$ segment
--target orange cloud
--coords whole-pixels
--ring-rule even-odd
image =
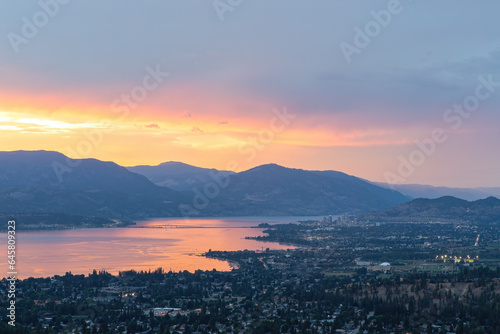
[[[111,160],[123,165],[156,164],[169,160],[178,160],[201,166],[226,169],[227,161],[238,160],[242,169],[251,167],[259,163],[274,162],[286,163],[290,166],[297,165],[305,151],[317,149],[322,152],[331,148],[404,145],[414,140],[406,129],[379,128],[375,126],[355,129],[348,127],[352,121],[347,115],[309,115],[303,111],[289,110],[296,117],[287,124],[276,123],[276,109],[283,111],[284,107],[265,101],[230,95],[224,97],[182,86],[168,87],[151,93],[145,101],[134,108],[130,108],[126,112],[113,110],[112,102],[103,102],[98,98],[72,98],[63,94],[46,95],[0,94],[0,137],[2,150],[33,149],[57,150],[74,158],[85,158],[92,157],[104,160]],[[249,159],[250,155],[240,153],[253,148],[257,153],[255,158]],[[307,158],[321,166],[325,157]]]

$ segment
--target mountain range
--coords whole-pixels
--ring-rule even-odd
[[[347,174],[331,171],[311,171],[287,168],[273,164],[260,166],[240,173],[224,172],[211,169],[203,169],[179,163],[167,163],[152,167],[144,166],[125,168],[114,163],[92,159],[72,160],[60,153],[48,151],[15,151],[11,152],[0,152],[0,213],[54,213],[124,219],[136,219],[148,217],[209,216],[275,215],[318,215],[344,213],[356,213],[383,209],[408,201],[409,198],[396,191],[383,188]]]
[[[411,199],[395,191],[373,185],[358,178],[340,172],[330,171],[311,171],[299,169],[286,168],[275,164],[268,164],[259,166],[243,172],[228,176],[227,187],[221,187],[216,210],[224,215],[229,214],[235,209],[243,215],[320,215],[347,212],[353,213],[370,211],[376,208],[387,208]]]
[[[357,217],[359,221],[368,220],[374,222],[428,222],[432,221],[436,222],[440,221],[462,223],[485,223],[500,222],[500,199],[494,197],[490,197],[474,201],[468,201],[450,196],[445,196],[437,199],[428,199],[420,198],[382,211],[366,213],[362,214]]]
[[[500,187],[489,187],[467,188],[437,187],[428,185],[410,184],[398,184],[394,185],[380,182],[372,182],[376,185],[386,188],[395,190],[407,196],[414,198],[424,198],[435,199],[446,196],[451,196],[470,201],[473,201],[486,198],[491,196],[500,198]]]
[[[162,163],[156,166],[140,165],[141,166],[128,167],[128,170],[145,176],[152,182],[160,186],[166,187],[178,191],[189,191],[196,187],[202,186],[213,180],[212,175],[213,175],[222,171],[211,169],[197,167],[180,162],[172,161]],[[228,175],[234,174],[234,172],[228,171],[223,171],[221,172]]]
[[[213,180],[211,176],[221,172],[227,175],[231,175],[235,174],[234,172],[203,168],[192,166],[181,162],[169,161],[156,166],[149,166],[145,165],[132,167],[127,167],[131,171],[145,176],[152,182],[158,185],[168,187],[175,190],[183,192],[188,192],[198,187],[202,187]],[[473,201],[486,198],[491,196],[500,198],[500,187],[459,188],[413,184],[389,184],[381,182],[372,182],[368,180],[360,179],[386,189],[395,190],[405,196],[409,199],[422,198],[436,199],[445,196],[451,196],[470,201]]]
[[[415,189],[436,195],[454,188],[432,188],[417,185],[397,186],[398,191],[338,171],[316,171],[288,168],[274,164],[266,164],[238,173],[195,167],[179,162],[168,162],[155,166],[122,167],[115,163],[91,159],[73,160],[58,152],[44,151],[15,151],[11,152],[0,152],[0,214],[6,215],[17,214],[29,218],[30,223],[36,223],[36,217],[44,217],[44,224],[48,224],[50,216],[62,222],[62,215],[72,215],[72,220],[86,224],[93,222],[79,217],[95,217],[127,221],[149,217],[294,215],[361,214],[360,218],[373,220],[430,219],[455,219],[462,218],[476,221],[496,219],[499,207],[497,199],[492,197],[471,202],[453,197],[447,196],[436,199],[414,199],[409,194],[415,194]],[[109,224],[109,221],[98,221],[99,224]]]
[[[168,188],[158,186],[149,181],[145,176],[134,173],[112,162],[105,162],[93,159],[72,160],[60,153],[45,151],[17,151],[13,152],[0,152],[0,213],[62,213],[76,215],[111,218],[144,217],[153,215],[172,216],[178,214],[177,204],[184,199],[184,195]]]

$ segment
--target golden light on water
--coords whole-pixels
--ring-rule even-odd
[[[226,222],[218,219],[208,219],[192,220],[186,223],[184,220],[155,220],[147,222],[146,225],[165,224],[202,226],[206,228],[135,228],[95,229],[25,232],[19,233],[17,243],[19,251],[17,257],[18,278],[62,275],[70,271],[74,274],[87,274],[93,270],[105,270],[113,274],[126,270],[152,270],[161,267],[166,271],[188,271],[217,269],[223,271],[232,270],[228,262],[207,258],[199,255],[210,250],[261,250],[266,248],[277,249],[285,249],[293,247],[271,243],[266,243],[245,239],[243,237],[262,235],[261,229],[249,228],[228,228]],[[236,226],[245,226],[258,225],[254,222],[250,223],[240,222]],[[6,265],[2,264],[0,270],[7,272]]]

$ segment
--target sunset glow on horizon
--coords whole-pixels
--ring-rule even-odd
[[[336,170],[374,181],[388,182],[388,174],[396,175],[403,159],[415,164],[414,173],[400,178],[399,182],[461,187],[500,186],[500,158],[494,149],[500,143],[498,106],[500,102],[500,52],[495,34],[480,34],[489,20],[477,19],[460,44],[429,37],[436,30],[461,30],[462,16],[478,17],[494,14],[477,11],[471,3],[438,26],[421,26],[419,18],[428,17],[430,3],[413,5],[411,16],[404,12],[365,48],[347,60],[339,44],[353,42],[353,27],[362,26],[371,19],[370,10],[376,9],[377,3],[335,5],[326,1],[313,7],[303,3],[288,6],[282,1],[267,5],[266,11],[259,10],[259,4],[244,4],[221,23],[211,5],[194,5],[182,2],[157,4],[140,8],[131,0],[119,4],[73,2],[65,7],[28,43],[13,46],[8,38],[3,39],[0,54],[0,150],[54,150],[73,158],[93,158],[115,162],[123,166],[156,165],[166,161],[181,161],[195,166],[235,170],[232,160],[237,162],[239,172],[265,163],[276,163],[287,167],[317,170]],[[478,84],[483,97],[474,112],[447,111],[476,93]],[[21,21],[5,13],[0,28],[4,34],[22,31]],[[434,143],[431,152],[424,151],[436,128],[442,131],[443,142]],[[306,28],[292,22],[310,14],[315,20]],[[35,4],[17,4],[21,13],[36,12],[39,8]],[[88,17],[93,17],[93,26],[82,29]],[[408,43],[409,34],[419,44]],[[254,25],[259,14],[259,26]]]

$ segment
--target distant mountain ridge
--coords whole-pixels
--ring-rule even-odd
[[[495,222],[500,223],[500,199],[494,197],[490,197],[474,201],[468,201],[450,196],[445,196],[437,199],[427,199],[421,198],[381,211],[362,214],[358,216],[358,220],[369,220],[373,222],[421,222],[438,221],[480,223],[490,223]]]
[[[492,196],[500,198],[500,187],[490,187],[468,188],[437,187],[428,185],[408,184],[395,185],[379,182],[372,182],[375,184],[384,188],[393,189],[413,198],[425,198],[434,199],[446,196],[451,196],[470,201],[487,198],[487,197]]]
[[[25,212],[30,213],[58,213],[109,218],[134,218],[152,215],[178,215],[177,205],[185,196],[168,188],[156,186],[144,176],[134,173],[112,162],[105,162],[94,159],[81,159],[69,169],[67,157],[60,153],[43,151],[16,151],[14,152],[0,152],[0,212],[5,213]],[[65,173],[57,173],[58,166],[66,166]]]
[[[127,167],[128,170],[145,176],[152,182],[158,185],[179,191],[187,191],[205,184],[212,181],[212,175],[221,171],[214,169],[203,168],[197,167],[180,162],[171,161],[162,163],[156,166],[151,166],[143,165],[131,167]],[[234,172],[228,171],[222,171],[227,174],[234,174]]]
[[[220,215],[226,215],[238,212],[242,215],[312,215],[335,214],[346,212],[355,213],[385,208],[411,200],[395,191],[378,187],[353,176],[333,171],[311,171],[284,167],[274,164],[268,164],[256,167],[246,171],[230,175],[228,185],[220,188],[220,193],[215,201],[205,210],[200,210],[200,213],[216,213]]]
[[[138,166],[128,169],[111,162],[105,162],[94,159],[85,159],[73,161],[61,153],[46,151],[17,151],[13,152],[0,152],[0,214],[19,213],[32,214],[36,213],[65,214],[106,218],[138,219],[149,217],[272,215],[315,215],[364,212],[384,209],[410,200],[396,191],[382,188],[350,175],[332,171],[311,171],[288,168],[272,164],[259,166],[240,173],[224,172],[196,167],[176,162],[165,163],[153,168]],[[130,170],[148,172],[149,177],[161,182],[173,179],[179,191],[155,184],[146,177]],[[185,181],[193,178],[200,181],[192,183]],[[65,173],[58,173],[57,168],[62,169]],[[220,178],[224,179],[223,185]]]

